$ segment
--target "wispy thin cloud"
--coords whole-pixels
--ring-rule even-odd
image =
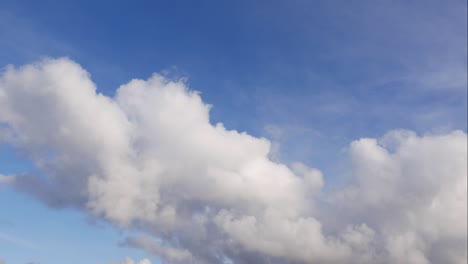
[[[37,250],[41,248],[35,243],[27,239],[25,239],[16,235],[11,234],[1,231],[0,232],[0,240],[2,240],[8,243],[10,243],[16,246],[22,247],[23,248]]]

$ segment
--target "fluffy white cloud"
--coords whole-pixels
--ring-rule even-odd
[[[294,263],[391,263],[409,260],[413,263],[457,263],[466,260],[466,133],[456,132],[447,135],[419,137],[411,132],[399,131],[392,132],[379,141],[375,139],[362,139],[352,143],[349,150],[353,165],[353,183],[338,192],[325,194],[325,202],[319,196],[324,182],[321,172],[300,163],[289,166],[270,160],[271,144],[268,140],[225,129],[222,124],[211,125],[209,118],[209,106],[203,103],[199,94],[189,90],[182,81],[170,81],[156,74],[147,80],[133,80],[119,88],[113,98],[98,94],[89,74],[77,64],[67,59],[49,60],[19,68],[8,67],[0,79],[0,137],[5,141],[26,153],[40,171],[40,175],[16,175],[14,181],[8,180],[18,190],[30,192],[54,207],[75,207],[111,222],[121,228],[139,229],[151,236],[128,238],[127,245],[141,248],[162,258],[169,263],[186,263],[188,258],[193,263],[266,263],[288,261]]]
[[[364,222],[380,232],[383,244],[392,262],[429,263],[465,263],[467,258],[467,135],[460,131],[444,135],[419,137],[410,131],[392,131],[380,140],[372,139],[360,139],[351,144],[350,153],[354,168],[355,182],[337,195],[334,203],[343,207],[340,211],[344,219]]]

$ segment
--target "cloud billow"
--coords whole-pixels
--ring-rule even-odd
[[[340,190],[321,194],[324,181],[319,171],[299,163],[289,166],[270,160],[271,144],[269,140],[227,129],[220,123],[212,125],[209,118],[210,106],[204,103],[197,92],[189,90],[184,81],[171,81],[156,73],[147,80],[133,80],[119,87],[112,98],[99,94],[88,73],[73,61],[64,58],[46,60],[18,68],[8,67],[0,77],[0,140],[21,150],[35,165],[37,173],[1,177],[0,182],[34,195],[52,207],[74,207],[123,229],[139,230],[147,234],[142,237],[129,237],[123,244],[143,249],[162,258],[168,263],[369,263],[465,263],[467,258],[466,244],[467,170],[466,132],[456,131],[443,135],[418,136],[408,131],[392,131],[381,139],[361,139],[350,143],[349,152],[352,163],[352,182]],[[320,195],[321,206],[316,206]]]

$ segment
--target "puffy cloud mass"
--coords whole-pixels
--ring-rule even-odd
[[[123,244],[143,249],[170,263],[467,263],[467,225],[467,135],[460,130],[444,135],[419,136],[409,131],[392,131],[380,139],[360,139],[350,144],[349,152],[352,163],[351,182],[342,188],[322,194],[324,180],[320,171],[300,163],[289,166],[270,160],[271,143],[266,139],[227,129],[220,123],[212,125],[209,119],[210,105],[204,104],[198,92],[189,90],[183,81],[171,81],[156,73],[147,80],[133,80],[119,87],[113,97],[99,94],[88,73],[70,59],[45,60],[19,68],[7,67],[0,77],[0,139],[21,151],[37,168],[34,173],[0,177],[0,182],[8,183],[18,190],[34,195],[52,207],[74,207],[122,228],[142,231],[146,236],[130,237]]]

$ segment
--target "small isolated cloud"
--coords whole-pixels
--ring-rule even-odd
[[[467,258],[466,242],[467,172],[467,134],[460,131],[439,135],[419,136],[412,132],[392,131],[381,139],[367,138],[356,140],[350,144],[349,153],[353,166],[350,171],[351,183],[338,190],[321,194],[324,178],[320,171],[300,163],[289,166],[269,159],[272,148],[271,141],[224,128],[221,123],[210,124],[209,108],[198,93],[189,89],[183,81],[171,81],[156,73],[147,80],[135,79],[119,87],[113,98],[97,93],[89,74],[76,63],[68,59],[55,59],[15,68],[8,67],[0,77],[0,122],[8,136],[6,141],[27,155],[41,173],[40,177],[31,174],[17,175],[11,184],[18,190],[30,193],[52,206],[78,208],[93,216],[110,222],[118,228],[138,230],[147,236],[127,238],[125,244],[155,254],[168,263],[225,263],[402,263],[465,263]],[[126,263],[136,263],[130,259]]]

